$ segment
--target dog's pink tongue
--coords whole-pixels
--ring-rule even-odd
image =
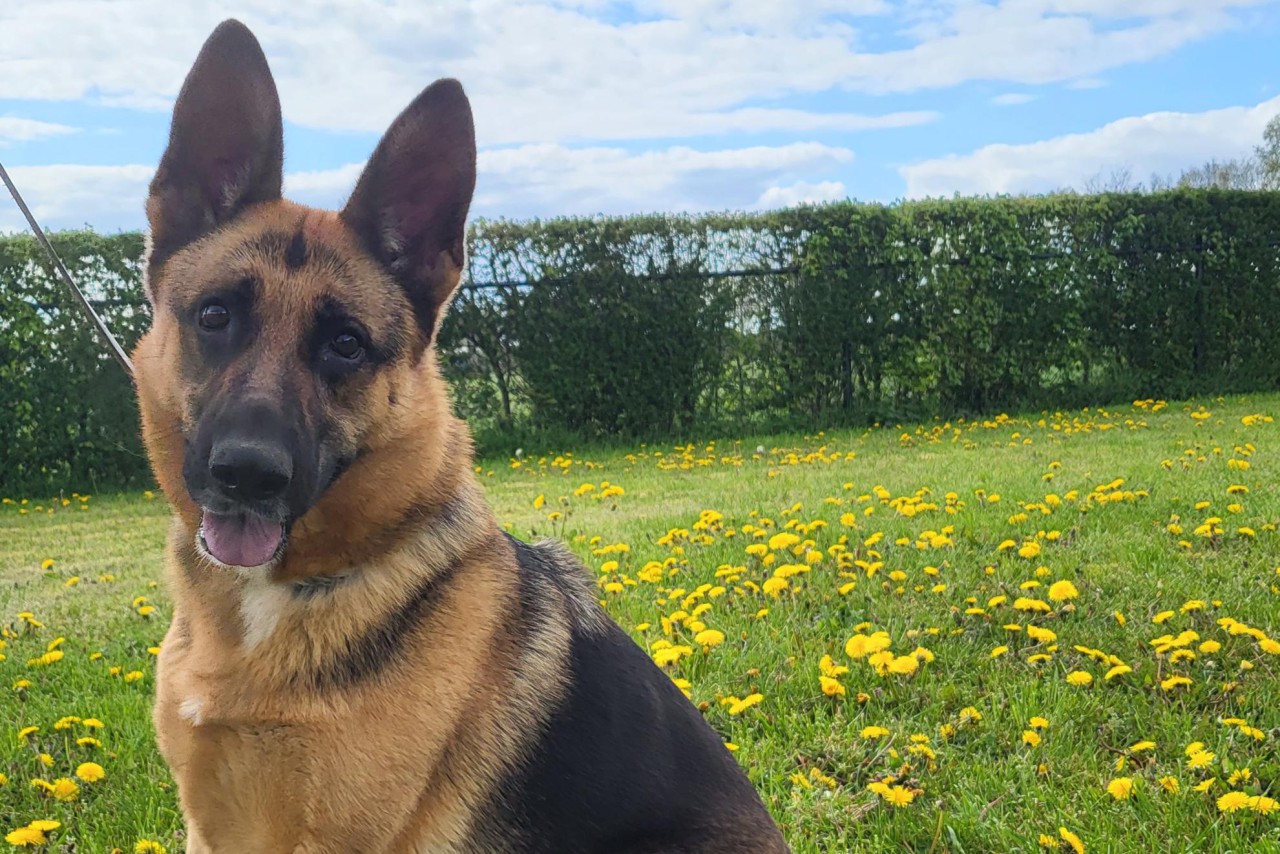
[[[201,529],[205,545],[211,555],[224,564],[232,566],[253,567],[268,563],[275,555],[284,534],[283,524],[244,514],[222,515],[205,510]]]

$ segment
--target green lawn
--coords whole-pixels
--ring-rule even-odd
[[[1280,727],[1280,648],[1266,633],[1280,637],[1280,424],[1254,415],[1280,414],[1280,396],[1258,396],[824,434],[641,447],[611,452],[482,461],[482,481],[500,517],[518,537],[563,536],[598,575],[608,613],[671,667],[753,777],[796,851],[1027,852],[1072,847],[1058,828],[1077,834],[1089,852],[1280,851]],[[171,610],[160,580],[166,508],[160,496],[67,497],[69,501],[0,505],[0,625],[7,625],[0,690],[0,833],[42,818],[60,821],[48,851],[132,851],[140,838],[183,849],[172,784],[152,742],[149,721],[154,656]],[[29,782],[69,777],[85,761],[99,762],[106,774],[64,803]],[[883,676],[847,641],[887,631],[891,655],[877,657]],[[57,725],[65,715],[99,719],[102,729]],[[61,637],[62,660],[32,666]],[[1129,798],[1107,793],[1114,779],[1132,781]]]

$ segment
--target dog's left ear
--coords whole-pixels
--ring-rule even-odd
[[[427,341],[432,338],[442,309],[458,283],[464,261],[466,217],[476,181],[476,150],[474,124],[468,99],[458,81],[446,78],[431,85],[394,121],[367,164],[340,217],[357,234],[367,250],[389,270],[406,290]]]

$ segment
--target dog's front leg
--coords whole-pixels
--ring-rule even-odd
[[[213,849],[204,840],[194,826],[188,823],[187,828],[187,837],[186,854],[213,854]]]

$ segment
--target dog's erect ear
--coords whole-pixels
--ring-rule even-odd
[[[283,132],[279,98],[265,55],[253,34],[240,21],[228,20],[219,25],[206,41],[184,83],[175,105],[169,143],[150,187],[146,211],[151,228],[151,254],[148,267],[153,270],[175,251],[224,223],[252,203],[281,198],[283,159]]]
[[[464,259],[466,218],[476,180],[476,153],[474,125],[469,102],[459,82],[447,78],[431,85],[395,120],[374,151],[341,215],[369,252],[389,270],[406,290],[425,336],[430,340],[443,306],[458,283]]]

